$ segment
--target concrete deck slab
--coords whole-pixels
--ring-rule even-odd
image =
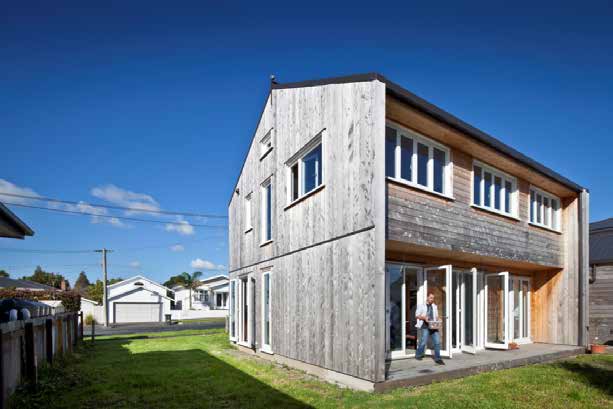
[[[522,345],[516,350],[489,350],[481,351],[474,355],[466,353],[454,354],[452,359],[443,358],[446,365],[442,366],[436,365],[430,357],[425,357],[422,361],[418,361],[413,358],[392,361],[388,362],[387,381],[375,384],[375,391],[383,391],[399,387],[424,385],[434,382],[463,377],[483,372],[516,367],[531,364],[551,361],[581,354],[585,352],[585,348],[574,346],[534,343]]]

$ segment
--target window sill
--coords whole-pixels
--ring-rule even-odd
[[[287,205],[283,210],[287,210],[292,207],[301,202],[307,198],[317,193],[325,188],[325,184],[321,184],[321,185],[313,189],[307,193],[296,199]]]
[[[476,209],[490,213],[510,219],[515,221],[519,221],[521,220],[519,217],[501,212],[494,209],[489,208],[482,206],[474,204],[469,205]]]
[[[274,147],[271,147],[266,150],[266,151],[262,153],[260,157],[260,161],[261,161],[272,151]]]
[[[267,246],[268,245],[272,243],[273,241],[272,239],[261,243],[260,246],[261,247]]]
[[[274,355],[274,353],[271,348],[266,347],[262,347],[259,351],[263,353],[269,354],[270,355]]]
[[[385,178],[389,181],[399,185],[405,186],[419,190],[429,194],[437,196],[451,201],[455,201],[455,198],[453,196],[441,193],[435,191],[414,183],[388,176]]]
[[[563,233],[559,230],[557,230],[543,225],[531,222],[528,222],[529,225],[534,227],[537,228],[542,229],[546,231],[556,233],[561,235]]]
[[[244,232],[245,234],[248,233],[253,230],[253,227],[251,227],[247,228]]]

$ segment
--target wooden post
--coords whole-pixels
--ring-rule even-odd
[[[34,332],[33,323],[31,322],[25,323],[25,375],[28,382],[32,385],[36,385],[36,360],[35,355]]]
[[[51,365],[53,361],[53,319],[49,318],[45,320],[45,327],[46,349],[46,357],[47,363]]]
[[[92,344],[94,343],[95,339],[95,319],[92,320],[91,338]]]
[[[2,343],[3,335],[1,330],[0,333],[0,409],[4,409],[5,405],[4,404],[5,393],[4,392],[5,388],[4,387],[4,381],[3,360],[3,347]]]
[[[82,342],[83,341],[84,335],[84,326],[83,313],[81,310],[79,313],[79,323],[80,321],[79,330],[79,338]]]
[[[64,338],[62,321],[61,317],[58,317],[56,321],[57,327],[57,350],[59,354],[62,354],[64,350]]]
[[[72,324],[73,342],[73,346],[76,346],[79,338],[79,330],[78,332],[79,324],[79,316],[77,313],[73,313],[72,317],[72,321],[73,325]]]

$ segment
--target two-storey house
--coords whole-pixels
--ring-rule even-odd
[[[413,356],[416,347],[415,308],[432,292],[444,319],[442,333],[443,355],[480,354],[486,349],[507,349],[511,343],[586,344],[587,317],[588,194],[585,189],[481,131],[448,114],[376,73],[286,84],[273,83],[229,204],[230,338],[240,346],[280,359],[289,364],[318,369],[329,378],[363,380],[374,384],[385,381],[388,362]]]

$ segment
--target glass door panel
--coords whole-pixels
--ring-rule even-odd
[[[452,285],[452,274],[451,265],[432,268],[428,268],[424,270],[424,303],[428,294],[433,294],[435,299],[434,303],[438,306],[439,319],[442,320],[442,327],[440,331],[441,341],[441,355],[451,357],[451,336],[452,314],[452,298],[451,293]],[[427,353],[432,353],[432,345],[429,343]]]
[[[401,265],[389,264],[387,266],[388,281],[389,313],[389,349],[391,352],[392,358],[403,353],[403,345],[402,341],[403,335],[403,295],[404,279]]]
[[[469,353],[476,353],[476,345],[477,313],[477,272],[475,268],[469,273],[462,274],[462,308],[461,306],[462,314],[462,351]]]
[[[415,314],[418,300],[418,292],[422,268],[399,264],[389,263],[386,266],[386,273],[388,301],[388,329],[389,349],[391,358],[397,358],[409,356],[415,353],[417,346],[417,334]]]
[[[508,322],[509,313],[508,309],[509,303],[508,297],[509,293],[509,277],[508,272],[501,272],[503,273],[489,274],[485,275],[485,299],[486,303],[485,330],[485,346],[489,348],[504,349],[508,349],[509,335]]]
[[[405,281],[404,296],[405,304],[404,309],[405,313],[404,317],[405,323],[405,334],[404,338],[405,354],[408,355],[414,354],[417,347],[417,332],[415,315],[416,311],[418,296],[417,296],[419,287],[418,285],[421,268],[406,266],[404,268],[404,277]]]

